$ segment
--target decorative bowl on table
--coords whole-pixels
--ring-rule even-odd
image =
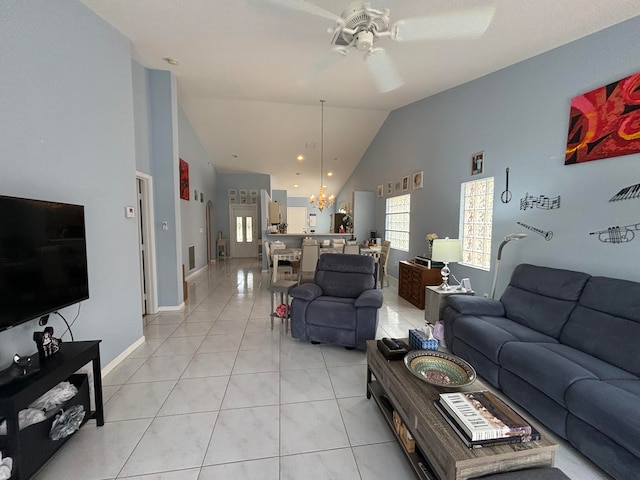
[[[468,386],[476,380],[476,373],[473,367],[466,361],[454,355],[444,352],[429,350],[413,350],[404,357],[404,363],[411,373],[426,383],[439,387],[450,388],[455,388]]]

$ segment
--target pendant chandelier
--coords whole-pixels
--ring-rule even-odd
[[[320,147],[321,153],[320,186],[318,198],[313,194],[311,195],[309,200],[312,205],[316,206],[322,212],[325,207],[331,207],[334,203],[336,197],[332,194],[327,196],[323,182],[324,152],[324,106],[325,100],[320,100],[321,104],[321,140]]]

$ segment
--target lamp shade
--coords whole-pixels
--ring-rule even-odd
[[[460,262],[462,259],[462,251],[460,239],[447,239],[435,239],[433,242],[431,259],[434,261],[447,262]]]

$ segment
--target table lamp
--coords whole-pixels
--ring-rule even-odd
[[[458,262],[462,260],[462,254],[461,243],[459,239],[450,239],[447,237],[444,239],[435,239],[433,242],[431,259],[434,261],[439,261],[444,263],[444,266],[441,271],[443,282],[440,286],[440,290],[450,290],[451,288],[448,283],[448,279],[450,272],[448,265],[451,262]]]

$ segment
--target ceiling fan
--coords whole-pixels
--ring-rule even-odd
[[[332,36],[331,43],[335,52],[345,55],[354,49],[365,54],[366,65],[373,76],[381,93],[394,90],[404,83],[387,52],[381,47],[376,45],[376,41],[387,38],[393,41],[416,41],[469,38],[477,38],[483,35],[491,23],[495,10],[495,6],[489,5],[466,9],[462,11],[441,13],[420,17],[407,18],[391,23],[389,8],[373,8],[370,1],[359,0],[351,2],[339,16],[305,0],[269,0],[271,3],[334,21],[334,26],[327,30]],[[323,62],[323,67],[328,66],[327,62]]]

